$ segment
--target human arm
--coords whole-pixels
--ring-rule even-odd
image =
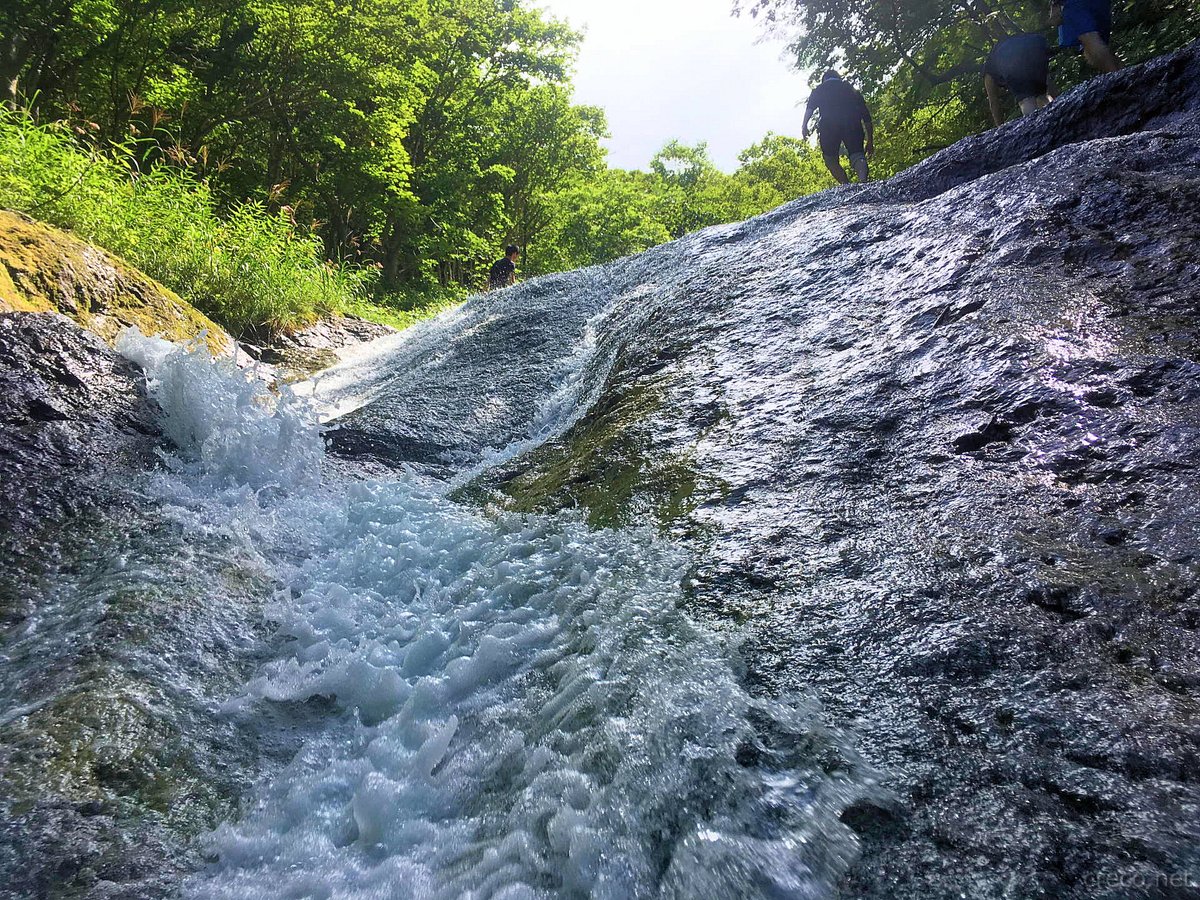
[[[997,127],[1004,123],[1005,119],[1000,96],[999,88],[994,79],[990,74],[984,74],[984,84],[989,106],[993,120]]]
[[[811,99],[806,106],[805,114],[802,126],[802,135],[803,139],[807,140],[810,133],[810,124],[814,109]]]
[[[873,157],[875,152],[874,141],[874,131],[873,120],[869,108],[864,101],[862,107],[862,120],[866,139],[864,148],[865,152],[868,157]]]

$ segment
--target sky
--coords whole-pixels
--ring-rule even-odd
[[[737,154],[770,130],[799,137],[808,80],[787,65],[782,40],[763,41],[763,27],[749,16],[731,17],[732,0],[540,0],[541,7],[586,33],[575,70],[576,103],[604,107],[612,137],[606,143],[611,167],[645,169],[653,155],[671,138],[690,143],[706,141],[713,161],[727,172],[737,167]]]

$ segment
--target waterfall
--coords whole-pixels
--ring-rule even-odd
[[[0,674],[0,804],[10,841],[0,845],[0,873],[28,895],[61,887],[150,897],[863,897],[1160,896],[1197,885],[1200,568],[1200,369],[1195,248],[1200,240],[1200,53],[1196,47],[1086,84],[1037,115],[959,143],[886,183],[826,191],[746,222],[708,229],[627,259],[490,293],[402,334],[375,342],[305,384],[274,388],[192,349],[127,333],[120,348],[143,368],[169,443],[155,444],[149,402],[125,408],[98,460],[120,460],[119,427],[137,435],[138,465],[117,466],[99,504],[74,509],[62,490],[23,558]],[[17,446],[52,450],[65,368]],[[97,359],[107,349],[63,347],[63,359]],[[135,372],[99,385],[129,394]],[[30,347],[51,329],[20,330]]]
[[[181,454],[152,489],[193,528],[220,521],[247,539],[279,584],[265,614],[273,629],[269,658],[223,706],[225,716],[242,720],[265,716],[265,708],[319,704],[294,760],[255,787],[238,818],[219,827],[205,843],[216,861],[187,880],[184,892],[197,897],[296,896],[644,896],[824,896],[855,855],[855,839],[837,816],[871,788],[871,774],[823,723],[814,702],[752,698],[740,683],[736,634],[718,634],[685,613],[686,550],[647,527],[592,530],[575,511],[544,515],[479,510],[450,498],[445,481],[416,472],[371,479],[312,475],[321,426],[313,403],[289,393],[276,397],[253,380],[192,350],[129,334],[120,348],[143,365]],[[515,445],[525,448],[579,415],[579,374],[595,356],[594,334],[585,326],[580,347],[565,354],[554,387]],[[823,756],[845,759],[831,772]]]

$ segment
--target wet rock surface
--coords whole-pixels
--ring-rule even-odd
[[[604,270],[595,269],[535,280],[518,291],[500,291],[442,316],[424,328],[421,340],[412,341],[407,333],[392,338],[386,366],[372,358],[317,377],[317,391],[325,395],[347,384],[354,395],[371,399],[333,421],[327,438],[334,453],[396,466],[412,464],[431,472],[450,472],[456,464],[477,460],[487,447],[502,446],[537,420],[540,399],[555,392],[569,367],[560,356],[564,335],[584,335],[590,319],[612,301],[612,288]],[[477,391],[474,404],[462,402],[467,391]],[[659,255],[653,251],[645,257],[648,262]]]
[[[6,544],[45,519],[80,513],[88,507],[113,500],[108,487],[121,471],[140,471],[152,463],[155,448],[160,445],[157,405],[147,397],[141,370],[108,348],[100,339],[58,315],[11,313],[0,315],[0,529]]]
[[[162,411],[148,396],[142,371],[65,317],[44,313],[0,314],[0,896],[154,898],[176,894],[180,877],[200,864],[194,839],[231,814],[265,763],[290,760],[296,744],[221,713],[218,705],[244,681],[254,664],[247,652],[265,637],[260,609],[274,586],[242,544],[219,529],[200,535],[185,530],[142,491],[136,478],[160,465]]]
[[[275,335],[261,345],[244,341],[240,343],[240,349],[253,360],[273,366],[285,380],[292,381],[307,377],[338,362],[340,358],[339,351],[396,333],[396,329],[353,316],[337,316],[324,319],[298,330]]]
[[[886,184],[826,192],[743,224],[716,228],[603,268],[542,279],[486,296],[315,380],[316,398],[342,414],[330,436],[341,474],[415,469],[482,503],[536,511],[582,506],[594,527],[653,525],[689,549],[688,612],[740,642],[744,686],[791,709],[821,705],[820,727],[760,728],[736,752],[737,765],[756,772],[810,770],[842,785],[830,846],[856,835],[858,859],[830,852],[812,885],[838,881],[845,897],[1191,897],[1200,883],[1200,468],[1200,264],[1200,122],[1196,48],[1086,85],[1041,114],[963,143]],[[251,717],[222,711],[270,644],[261,607],[276,585],[247,535],[187,496],[139,506],[133,473],[152,467],[162,439],[138,372],[85,332],[54,316],[0,315],[0,629],[0,889],[16,895],[166,896],[202,861],[197,836],[234,814],[256,776],[291,759],[321,699]],[[684,895],[746,889],[745,861],[732,858],[717,872],[697,865]]]
[[[339,452],[427,469],[496,458],[494,449],[527,434],[537,449],[514,454],[469,488],[475,496],[532,510],[588,505],[596,525],[653,523],[691,546],[697,561],[688,582],[693,613],[742,636],[748,683],[771,697],[814,696],[882,777],[881,790],[846,807],[841,821],[858,835],[862,856],[842,875],[842,894],[855,897],[1194,897],[1200,883],[1200,365],[1200,105],[1195,48],[1088,84],[1039,115],[956,146],[887,184],[824,193],[746,223],[709,230],[604,269],[541,280],[469,305],[438,341],[398,352],[386,373],[375,376],[334,439]],[[587,411],[546,430],[547,406],[570,401]]]

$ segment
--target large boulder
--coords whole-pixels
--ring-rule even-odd
[[[112,344],[125,328],[136,325],[143,333],[181,342],[202,336],[213,355],[233,353],[237,346],[223,329],[174,293],[116,257],[61,230],[16,213],[0,210],[0,312],[58,312]]]

